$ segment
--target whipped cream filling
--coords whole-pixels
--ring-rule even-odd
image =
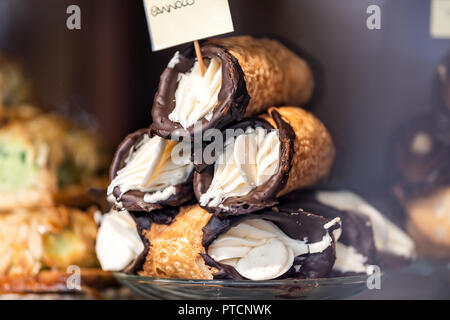
[[[172,153],[179,143],[178,142],[164,139],[158,136],[150,137],[146,134],[140,142],[135,147],[130,150],[130,153],[125,160],[125,166],[119,171],[108,187],[108,199],[112,201],[120,206],[120,199],[127,191],[134,190],[144,192],[144,202],[153,203],[166,200],[176,193],[176,185],[183,183],[187,180],[193,170],[194,166],[188,153],[184,153],[175,160],[172,157]],[[115,197],[112,193],[117,186],[120,190],[120,197]]]
[[[290,238],[278,227],[272,222],[262,219],[249,219],[231,228],[225,233],[219,236],[208,248],[208,254],[216,261],[220,263],[232,266],[239,274],[248,279],[255,280],[265,280],[274,279],[286,273],[293,265],[295,257],[307,254],[320,253],[332,245],[333,238],[327,230],[321,241],[313,243],[308,243],[308,239],[298,240]],[[335,219],[332,224],[323,225],[326,230],[336,223],[340,223],[340,219]]]
[[[202,78],[199,62],[196,61],[190,71],[186,73],[179,73],[178,86],[175,95],[175,107],[168,117],[171,121],[179,123],[185,129],[191,126],[204,117],[209,121],[212,116],[212,112],[218,101],[218,95],[220,91],[222,83],[222,69],[221,62],[218,58],[204,59],[207,70]],[[176,54],[168,65],[174,65],[177,60]]]
[[[333,267],[333,270],[343,273],[351,272],[362,273],[368,273],[368,267],[367,262],[368,258],[361,254],[354,248],[350,246],[347,246],[339,242],[336,242],[336,258],[335,263]]]
[[[136,259],[144,250],[144,245],[137,232],[135,222],[127,211],[123,211],[119,212],[114,210],[102,216],[102,221],[98,231],[96,243],[96,251],[98,259],[103,270],[108,271],[120,271],[124,269]]]
[[[235,139],[230,139],[225,144],[224,151],[216,160],[213,179],[209,188],[200,198],[200,204],[204,206],[217,206],[230,197],[237,197],[246,195],[255,188],[267,182],[277,171],[279,163],[280,147],[279,133],[277,129],[268,131],[259,127],[255,129],[250,127],[246,129],[245,134],[240,135]]]
[[[385,217],[376,209],[359,196],[352,192],[348,191],[321,191],[316,194],[317,201],[340,210],[351,210],[365,215],[370,218],[374,235],[375,246],[377,250],[390,253],[408,258],[413,258],[415,255],[415,246],[413,240],[403,231]]]

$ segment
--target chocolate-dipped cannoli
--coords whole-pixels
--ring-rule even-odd
[[[211,279],[216,278],[262,280],[291,277],[302,278],[314,278],[326,276],[330,271],[335,259],[334,238],[339,235],[340,219],[328,219],[301,211],[291,210],[276,207],[257,213],[222,219],[215,217],[196,205],[181,208],[179,213],[170,225],[152,223],[150,229],[142,229],[150,245],[141,275],[164,278]]]
[[[285,206],[295,208],[300,208],[304,210],[324,217],[329,219],[340,218],[342,222],[342,232],[340,236],[336,241],[336,259],[333,269],[333,274],[344,274],[367,273],[370,265],[377,264],[376,251],[372,226],[370,218],[355,210],[338,210],[337,208],[326,205],[316,199],[316,192],[310,191],[303,192],[301,191],[294,191],[279,200]]]
[[[139,256],[144,252],[145,248],[144,243],[139,235],[135,221],[127,210],[120,211],[112,210],[101,217],[101,219],[96,241],[96,251],[97,257],[103,270],[108,271],[122,271],[133,265],[139,260]]]
[[[121,271],[126,273],[133,274],[142,270],[142,266],[148,253],[150,244],[148,240],[144,235],[145,230],[150,230],[152,224],[156,223],[160,225],[168,225],[172,223],[180,210],[178,207],[166,207],[162,210],[153,211],[150,216],[144,212],[129,212],[125,210],[119,211],[112,209],[106,213],[101,215],[98,220],[99,225],[96,243],[96,251],[98,259],[103,270],[108,271]]]
[[[307,187],[313,185],[327,176],[333,162],[335,151],[331,137],[324,125],[310,113],[300,108],[293,107],[269,108],[268,113],[255,118],[244,120],[233,127],[236,138],[226,139],[222,153],[217,156],[215,164],[207,166],[203,171],[194,173],[194,188],[195,194],[201,206],[220,217],[249,213],[277,204],[277,197],[296,189]]]
[[[183,53],[176,53],[161,76],[159,87],[155,97],[152,112],[152,128],[159,135],[167,139],[176,130],[183,135],[193,135],[195,130],[214,128],[221,129],[231,122],[264,112],[269,106],[287,104],[302,106],[311,98],[314,84],[312,73],[307,63],[277,41],[266,39],[257,39],[247,36],[241,36],[209,40],[202,44],[201,50],[207,69],[205,74],[202,78],[199,64],[196,60],[194,48],[190,48]],[[202,123],[202,128],[196,129],[195,123]]]
[[[431,192],[438,187],[450,184],[450,145],[445,144],[438,136],[435,118],[430,115],[423,115],[414,120],[411,124],[401,131],[396,141],[394,152],[395,158],[395,191],[397,196],[402,200],[409,197]]]
[[[340,273],[363,272],[371,264],[378,264],[387,268],[401,266],[415,257],[415,245],[411,238],[402,230],[394,224],[373,206],[353,192],[344,190],[320,190],[310,193],[293,192],[279,201],[284,205],[299,207],[327,218],[340,217],[342,221],[342,234],[336,246],[336,262],[333,270]]]
[[[119,209],[125,209],[131,211],[143,211],[150,212],[158,209],[162,209],[164,205],[176,206],[184,203],[193,197],[192,186],[193,171],[194,167],[190,159],[190,149],[184,150],[182,144],[175,141],[163,139],[147,129],[140,129],[126,137],[117,149],[110,171],[111,182],[108,188],[108,199]]]

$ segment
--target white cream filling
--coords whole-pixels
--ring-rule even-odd
[[[102,222],[98,231],[96,243],[96,250],[97,256],[103,270],[108,271],[121,271],[134,261],[144,249],[144,245],[141,240],[136,229],[136,225],[134,221],[127,211],[112,211],[102,216]]]
[[[321,191],[316,194],[316,198],[319,202],[339,210],[351,210],[365,215],[370,218],[374,235],[374,238],[376,249],[383,252],[387,252],[408,258],[413,258],[415,255],[415,246],[413,241],[407,234],[386,218],[376,209],[359,196],[352,192],[348,191]]]
[[[171,154],[179,143],[174,141],[164,139],[158,136],[150,137],[144,134],[144,137],[135,147],[131,149],[128,157],[125,161],[125,165],[122,169],[118,171],[116,176],[108,187],[108,199],[119,205],[121,196],[131,190],[135,190],[145,192],[144,201],[150,203],[166,200],[177,192],[174,186],[186,181],[193,170],[194,166],[190,160],[190,154],[184,153],[174,161]],[[117,198],[111,195],[117,186],[120,190],[120,196]]]
[[[175,107],[168,117],[171,121],[180,123],[182,127],[186,129],[191,126],[204,117],[209,121],[212,116],[212,112],[218,101],[218,95],[220,91],[222,83],[222,69],[221,62],[218,58],[213,58],[205,61],[207,68],[203,77],[202,77],[199,63],[196,61],[190,71],[183,74],[179,74],[179,80],[177,89],[175,93]],[[171,61],[169,65],[175,63]],[[176,59],[176,55],[172,60]]]
[[[363,273],[367,273],[367,267],[366,263],[368,258],[361,254],[356,251],[354,247],[344,245],[340,242],[336,242],[336,258],[335,263],[333,267],[333,270],[343,273],[350,272]]]
[[[279,163],[280,151],[280,143],[278,130],[272,130],[268,131],[260,127],[253,129],[249,127],[244,134],[240,135],[235,139],[231,139],[225,143],[224,151],[216,160],[213,179],[209,188],[200,198],[200,204],[204,206],[217,206],[230,197],[237,197],[246,195],[252,190],[268,181],[277,171]]]
[[[167,68],[174,69],[176,65],[180,62],[180,55],[179,51],[176,51],[174,55],[170,61],[169,62],[167,66]]]
[[[322,252],[332,244],[333,240],[328,231],[326,233],[320,242],[312,243],[308,243],[308,239],[300,240],[296,240],[289,237],[273,223],[269,221],[261,219],[249,219],[231,228],[225,233],[219,236],[208,248],[208,254],[216,261],[223,264],[233,266],[238,273],[244,277],[253,280],[267,280],[277,278],[285,273],[292,267],[295,257],[307,254],[318,253]],[[335,219],[333,224],[329,224],[323,228],[327,230],[336,223],[340,223],[340,219]]]

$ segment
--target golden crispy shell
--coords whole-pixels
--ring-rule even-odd
[[[275,105],[280,105],[285,103],[301,106],[308,102],[312,95],[314,86],[314,82],[312,73],[307,63],[283,45],[277,41],[264,38],[258,39],[248,36],[238,36],[240,37],[217,38],[209,40],[206,42],[225,47],[238,61],[244,73],[247,90],[251,98],[248,106],[246,110],[245,116],[249,116],[256,115],[264,111],[269,107]]]
[[[65,207],[49,207],[31,210],[19,208],[11,212],[0,214],[0,277],[25,277],[37,275],[43,268],[50,269],[64,269],[71,265],[76,265],[80,267],[94,267],[98,265],[95,253],[95,242],[97,231],[97,227],[91,212],[88,214],[79,210]]]
[[[407,225],[408,232],[415,241],[418,254],[421,256],[426,256],[440,258],[450,258],[450,187],[444,187],[429,195],[414,198],[407,202],[406,208],[409,218]]]
[[[152,224],[150,231],[144,231],[144,235],[150,242],[150,246],[147,257],[140,275],[163,278],[205,279],[213,279],[212,275],[216,270],[206,265],[200,254],[205,252],[202,242],[203,233],[202,228],[207,224],[211,217],[209,213],[196,205],[191,206],[181,207],[180,212],[176,217],[174,222],[169,225],[164,225]]]
[[[293,148],[293,153],[291,163],[291,167],[286,185],[278,195],[281,196],[294,190],[311,186],[327,176],[333,164],[335,153],[334,145],[330,134],[321,121],[310,113],[300,108],[288,106],[277,108],[270,108],[267,114],[260,116],[276,128],[276,124],[274,120],[270,115],[272,110],[278,111],[284,120],[289,123],[296,135]]]

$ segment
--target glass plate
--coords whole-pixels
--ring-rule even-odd
[[[316,279],[293,279],[262,281],[257,281],[243,280],[239,281],[225,280],[202,280],[180,279],[165,279],[139,276],[120,273],[114,273],[117,280],[135,292],[146,298],[153,299],[266,299],[344,299],[353,297],[361,293],[367,289],[367,275],[347,276],[343,277]]]

